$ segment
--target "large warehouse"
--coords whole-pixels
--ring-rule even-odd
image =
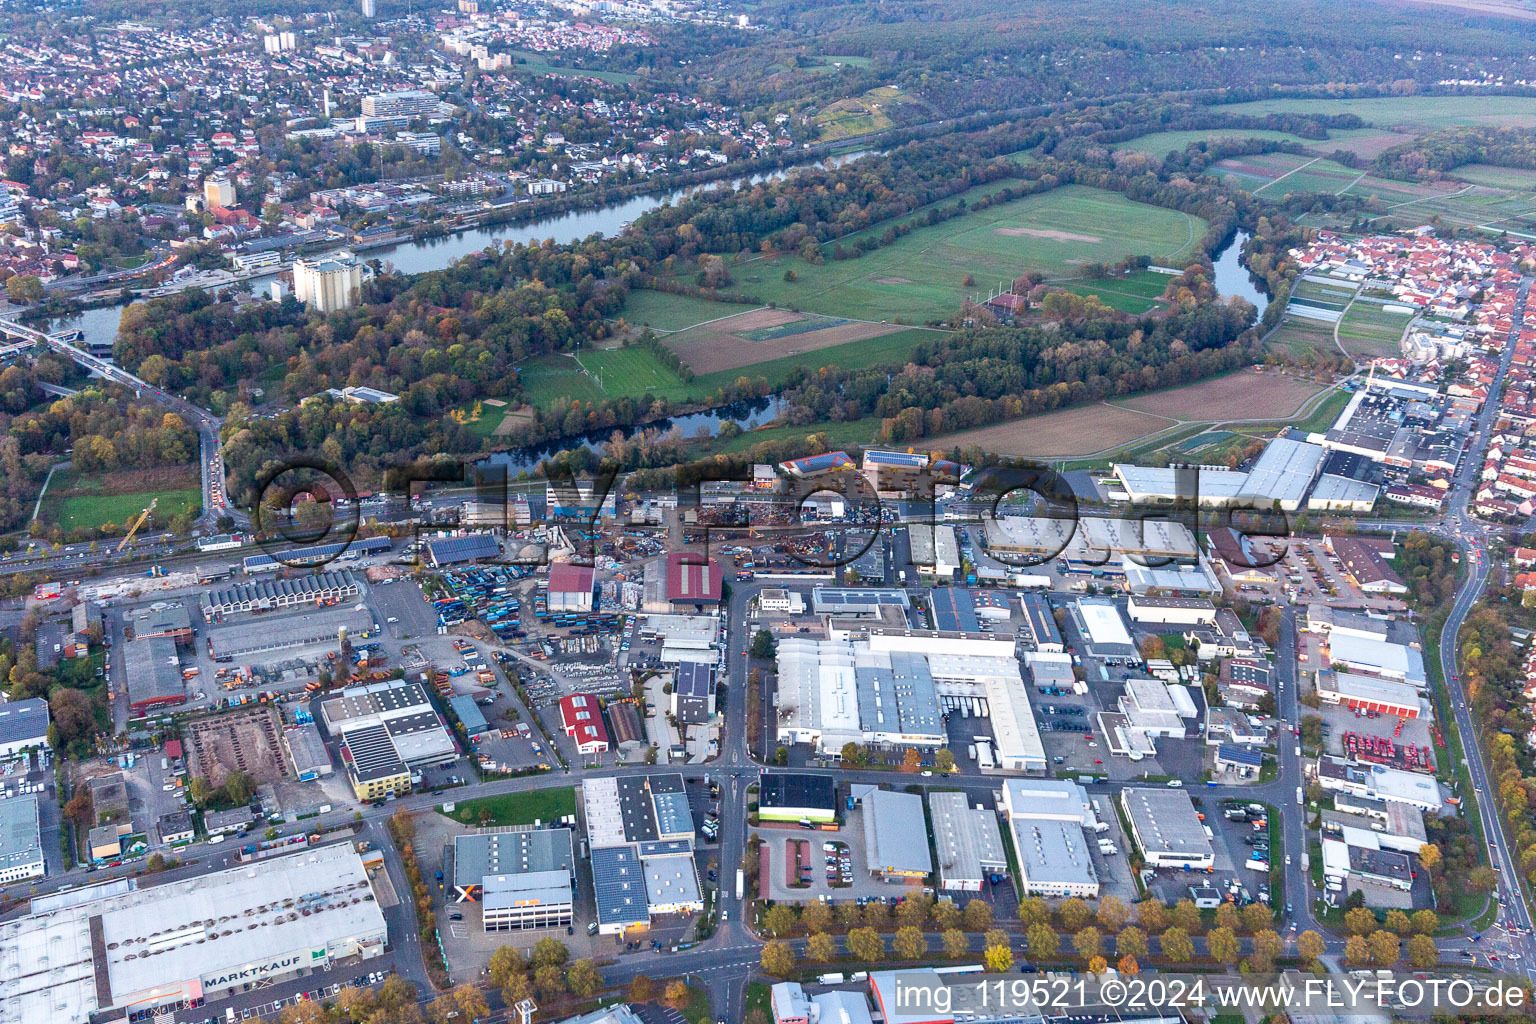
[[[341,738],[343,762],[358,799],[366,801],[409,790],[410,771],[450,763],[458,756],[458,747],[421,684],[400,679],[350,686],[321,704],[321,718],[331,736]]]
[[[45,749],[49,747],[47,736],[50,722],[48,704],[44,699],[35,697],[0,703],[0,758],[10,758],[25,750],[32,749]]]
[[[848,741],[896,748],[944,746],[948,741],[943,719],[943,707],[959,700],[984,700],[996,742],[998,765],[1005,770],[1036,771],[1045,769],[1045,754],[1011,639],[959,638],[926,631],[871,627],[867,639],[819,641],[790,636],[780,641],[777,656],[779,670],[778,733],[781,743],[811,743],[824,753],[837,754]]]
[[[1341,671],[1336,672],[1318,672],[1316,690],[1318,698],[1326,703],[1344,705],[1353,710],[1375,711],[1385,715],[1410,719],[1420,717],[1424,702],[1417,689],[1408,684]]]
[[[457,903],[476,902],[482,904],[482,927],[486,932],[569,925],[573,917],[573,878],[574,864],[572,830],[566,828],[479,832],[454,837],[453,878]]]
[[[594,883],[597,922],[600,935],[622,935],[628,930],[647,927],[654,916],[693,913],[704,908],[694,857],[694,824],[682,776],[673,772],[648,775],[587,779],[582,786]]]
[[[0,884],[7,884],[25,879],[42,877],[45,873],[45,863],[40,831],[39,798],[35,792],[0,800]]]
[[[1210,869],[1214,863],[1214,851],[1189,794],[1183,788],[1130,788],[1122,791],[1121,801],[1133,838],[1142,852],[1145,864],[1153,868],[1188,868],[1200,870]]]
[[[1328,657],[1335,670],[1340,668],[1409,684],[1421,690],[1428,685],[1422,650],[1404,645],[1341,632],[1329,634]]]
[[[1079,631],[1085,643],[1088,654],[1100,658],[1134,659],[1138,657],[1138,650],[1118,607],[1110,601],[1081,599],[1074,603],[1072,610]]]
[[[837,806],[835,781],[830,776],[764,771],[760,776],[758,797],[760,818],[764,821],[830,823],[835,821]]]
[[[123,668],[127,683],[127,692],[130,708],[134,714],[142,714],[154,709],[184,703],[188,698],[175,641],[165,636],[127,641],[123,647]]]
[[[1020,894],[1059,897],[1097,898],[1101,889],[1084,830],[1099,830],[1100,824],[1090,798],[1079,783],[1062,780],[1028,780],[1012,779],[1005,781],[1001,806],[1007,819],[1009,833],[1018,860],[1019,876],[1015,882]]]
[[[222,662],[242,662],[254,660],[260,655],[328,645],[334,649],[342,629],[354,641],[370,637],[377,632],[376,620],[364,604],[354,606],[319,609],[253,617],[210,627],[208,633],[209,646],[216,660]]]
[[[916,794],[883,790],[873,786],[855,785],[850,792],[854,799],[861,802],[866,866],[874,877],[889,881],[920,881],[933,871],[922,797]]]
[[[253,580],[211,590],[202,597],[201,606],[204,617],[209,622],[243,612],[258,612],[296,606],[323,606],[355,598],[359,595],[359,584],[351,572],[323,572],[290,579]]]
[[[984,807],[972,807],[966,792],[936,791],[930,793],[928,799],[934,847],[938,862],[939,888],[954,891],[980,891],[987,875],[1006,873],[1007,859],[995,812]]]
[[[306,975],[345,957],[373,958],[385,952],[386,924],[361,859],[349,843],[337,843],[198,876],[140,888],[128,878],[35,900],[29,915],[0,923],[0,943],[11,967],[0,977],[0,1024],[83,1024],[96,1015],[158,1015],[199,1001],[223,998],[252,984],[266,984]]]

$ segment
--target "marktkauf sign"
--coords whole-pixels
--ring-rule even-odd
[[[219,975],[203,978],[202,983],[205,989],[216,989],[258,980],[265,977],[297,969],[308,964],[326,959],[327,949],[322,947],[305,953],[295,953],[271,960],[253,964]]]

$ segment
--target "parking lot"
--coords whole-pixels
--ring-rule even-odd
[[[420,586],[410,578],[399,578],[367,586],[367,596],[385,635],[401,640],[436,635],[437,619],[432,607],[424,598]]]
[[[1159,898],[1172,903],[1190,896],[1190,887],[1210,886],[1218,891],[1222,899],[1227,898],[1234,880],[1239,888],[1232,901],[1242,904],[1241,890],[1246,889],[1251,900],[1257,900],[1262,887],[1266,887],[1270,876],[1268,870],[1261,872],[1244,866],[1255,851],[1254,843],[1278,842],[1278,828],[1269,827],[1267,815],[1265,828],[1255,828],[1255,822],[1229,820],[1224,813],[1228,806],[1243,806],[1242,802],[1230,804],[1192,794],[1198,812],[1204,815],[1204,826],[1212,832],[1211,844],[1214,852],[1214,870],[1208,873],[1201,871],[1159,871],[1148,888]],[[1283,858],[1285,852],[1271,846],[1269,853]]]

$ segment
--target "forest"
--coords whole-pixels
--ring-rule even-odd
[[[1373,171],[1383,176],[1407,180],[1437,180],[1465,164],[1483,163],[1536,170],[1536,132],[1528,128],[1481,126],[1454,127],[1428,134],[1384,151],[1373,162]]]

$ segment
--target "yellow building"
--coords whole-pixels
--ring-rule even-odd
[[[330,313],[353,305],[358,301],[363,281],[363,266],[345,260],[332,257],[313,260],[298,260],[293,264],[294,296],[312,310],[323,313]]]
[[[210,210],[234,208],[236,200],[236,193],[234,185],[228,178],[217,176],[206,180],[204,186],[204,195],[206,207]]]
[[[348,777],[357,798],[361,803],[384,799],[391,794],[400,795],[410,792],[411,786],[410,770],[400,756],[385,726],[380,723],[346,730],[341,750]]]

